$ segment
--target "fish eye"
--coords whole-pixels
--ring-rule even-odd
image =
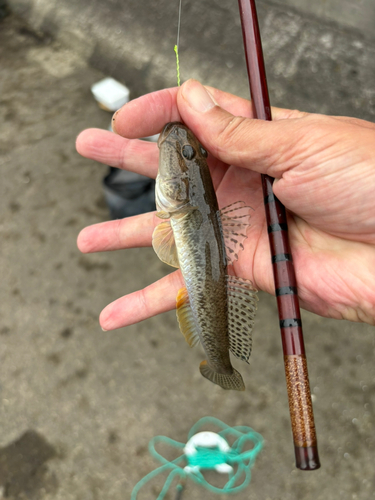
[[[206,158],[208,155],[207,150],[205,150],[201,145],[200,147],[200,151],[202,155],[202,156]]]
[[[190,160],[191,160],[194,158],[195,154],[194,148],[190,145],[184,145],[182,148],[182,155],[185,159]]]

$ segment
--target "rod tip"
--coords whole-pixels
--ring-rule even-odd
[[[320,463],[317,446],[302,447],[296,446],[295,447],[296,467],[301,470],[306,471],[311,471],[316,470],[320,468]]]

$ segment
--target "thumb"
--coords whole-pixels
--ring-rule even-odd
[[[289,120],[285,119],[272,122],[247,118],[243,116],[235,116],[219,106],[210,92],[196,80],[188,80],[179,89],[177,100],[178,109],[182,119],[210,152],[218,159],[228,164],[246,168],[262,173],[266,173],[279,179],[283,172],[290,168],[291,150],[293,143],[297,144],[298,138],[292,134],[294,128],[297,134],[301,126],[296,124],[297,120]],[[244,109],[244,113],[249,112]]]

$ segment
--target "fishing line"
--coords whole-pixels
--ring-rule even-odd
[[[179,11],[178,26],[177,39],[177,43],[174,48],[174,49],[176,56],[177,76],[177,83],[179,87],[180,85],[180,75],[179,56],[179,46],[180,36],[181,16],[182,4],[182,0],[180,0],[179,5]]]

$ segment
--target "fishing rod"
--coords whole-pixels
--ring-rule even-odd
[[[314,470],[320,467],[315,426],[308,375],[307,366],[295,273],[288,236],[288,229],[285,208],[273,193],[272,186],[274,179],[267,175],[262,174],[262,184],[271,255],[282,341],[287,389],[292,429],[295,451],[296,467],[302,470]],[[254,118],[271,121],[272,119],[262,47],[256,8],[255,0],[238,0],[240,13],[244,46]]]

